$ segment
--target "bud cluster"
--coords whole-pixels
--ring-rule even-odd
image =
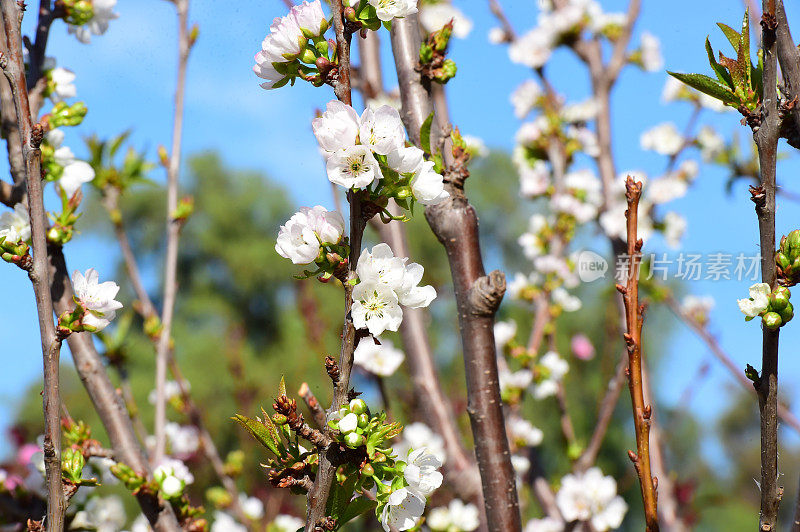
[[[426,77],[438,83],[442,84],[446,83],[455,76],[457,69],[455,62],[451,59],[446,59],[445,56],[447,49],[453,30],[453,19],[440,29],[430,34],[425,42],[421,44],[419,55],[420,65],[420,72]]]
[[[785,286],[793,286],[800,281],[800,230],[796,229],[781,238],[780,245],[776,253],[776,262],[778,270],[778,282]]]
[[[790,302],[791,291],[783,285],[771,290],[769,285],[765,283],[758,283],[750,287],[749,293],[751,298],[738,300],[739,309],[745,314],[745,320],[748,321],[761,316],[763,325],[771,330],[776,330],[793,319],[793,306]]]

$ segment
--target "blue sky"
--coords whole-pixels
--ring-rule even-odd
[[[232,167],[260,169],[287,187],[298,204],[334,206],[309,124],[315,109],[324,107],[332,92],[302,84],[269,92],[261,89],[250,67],[272,18],[286,11],[281,0],[240,0],[236,2],[193,2],[189,18],[199,24],[200,36],[190,61],[184,153],[190,154],[209,149],[218,150]],[[82,125],[69,131],[66,143],[81,154],[83,136],[96,132],[104,138],[132,128],[134,145],[149,147],[152,157],[156,146],[170,143],[175,60],[175,19],[172,5],[162,0],[121,0],[109,32],[88,46],[78,43],[59,22],[52,29],[48,55],[56,55],[59,64],[76,72],[79,97],[87,103],[90,112]],[[466,133],[481,137],[490,147],[510,150],[519,122],[513,115],[508,94],[531,74],[525,67],[509,62],[506,47],[489,45],[486,35],[495,23],[484,0],[454,2],[476,23],[468,40],[454,42],[451,55],[459,65],[458,76],[448,85],[452,119]],[[743,182],[729,196],[722,190],[726,175],[717,168],[704,166],[689,196],[668,205],[690,220],[683,250],[693,252],[758,253],[757,222]],[[0,325],[6,370],[0,373],[0,430],[5,430],[21,393],[41,374],[41,359],[32,290],[26,276],[11,266],[0,266],[0,285],[5,288],[0,304]],[[681,130],[689,115],[689,104],[662,105],[659,99],[666,75],[629,68],[623,74],[613,100],[615,131],[614,146],[618,170],[640,169],[655,177],[664,169],[665,158],[639,149],[639,134],[653,125],[673,119]],[[697,1],[677,0],[670,2],[645,2],[636,35],[645,29],[661,38],[666,65],[671,71],[707,71],[703,42],[708,33],[716,49],[726,43],[713,23],[720,20],[736,27],[743,13],[739,2],[717,2],[714,10],[697,8]],[[689,284],[691,293],[713,295],[718,302],[711,327],[740,368],[747,362],[760,366],[760,329],[754,322],[745,326],[734,299],[745,296],[749,283],[733,281],[702,281]],[[709,354],[689,330],[677,327],[657,376],[659,399],[673,405]],[[725,407],[726,391],[734,381],[715,361],[709,377],[698,386],[693,405],[699,417],[709,421]],[[553,57],[549,71],[557,89],[576,101],[588,97],[588,79],[568,52],[560,51]],[[78,236],[67,248],[69,266],[75,269],[98,268],[101,273],[110,272],[118,257],[89,237]],[[506,12],[519,33],[535,25],[535,2],[506,1]],[[736,114],[709,115],[702,117],[727,135],[738,126],[742,139],[748,137]],[[799,205],[782,200],[778,208],[778,233],[787,233],[800,213]],[[783,375],[796,375],[800,370],[800,361],[785,348],[780,370]],[[796,324],[781,331],[782,344],[788,347],[800,340]],[[798,170],[794,160],[781,163],[778,176],[790,175]],[[622,1],[603,1],[606,11],[624,10]],[[387,66],[387,87],[395,86],[392,70]],[[652,239],[652,250],[666,249],[658,239]],[[35,10],[30,9],[24,27],[30,28]],[[795,399],[795,393],[784,384],[786,396]],[[790,21],[795,10],[788,3]],[[795,184],[783,179],[790,191]],[[7,443],[0,439],[0,454]],[[153,179],[164,179],[156,170]],[[606,250],[598,241],[597,251]]]

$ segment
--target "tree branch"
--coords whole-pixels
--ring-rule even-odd
[[[764,56],[763,84],[764,92],[761,108],[761,123],[753,135],[758,149],[761,180],[760,187],[752,188],[759,226],[762,282],[769,284],[774,289],[776,285],[775,242],[775,203],[777,148],[780,122],[778,109],[775,16],[775,0],[763,0],[762,37],[762,48]],[[761,503],[759,525],[762,531],[776,530],[778,509],[783,489],[778,483],[778,428],[777,417],[778,395],[778,330],[772,331],[762,326],[762,369],[759,381],[755,385],[758,398],[761,423]]]
[[[155,448],[152,459],[155,465],[163,458],[165,446],[166,402],[165,388],[171,336],[172,323],[177,292],[177,269],[179,234],[183,221],[174,217],[178,204],[178,182],[181,158],[181,147],[187,64],[191,46],[188,24],[188,0],[175,0],[178,19],[178,63],[172,143],[167,171],[167,247],[166,251],[163,302],[161,321],[162,327],[157,348],[156,363]]]
[[[500,398],[493,328],[494,315],[505,291],[505,278],[499,270],[485,276],[479,245],[477,215],[464,194],[462,186],[466,168],[455,168],[452,151],[445,147],[444,153],[446,189],[451,197],[436,205],[427,207],[425,213],[430,226],[446,250],[452,274],[458,310],[467,380],[468,406],[481,478],[488,526],[491,531],[517,530],[521,528],[516,489]],[[429,87],[423,83],[415,69],[421,41],[417,17],[413,15],[393,21],[391,36],[403,107],[402,115],[410,138],[419,146],[420,127],[431,110]],[[439,124],[448,122],[446,105],[436,109]]]
[[[629,455],[635,467],[640,482],[647,532],[659,532],[657,508],[656,482],[651,473],[649,436],[652,407],[644,401],[642,374],[641,335],[644,313],[644,306],[639,304],[638,291],[638,276],[641,257],[642,240],[637,236],[638,206],[642,188],[641,182],[635,182],[629,175],[626,184],[626,196],[628,207],[626,212],[627,224],[627,256],[628,266],[626,286],[617,285],[617,290],[622,294],[626,313],[627,332],[624,336],[628,354],[628,377],[632,403],[637,447],[637,454],[629,450]]]
[[[344,320],[339,361],[339,379],[334,382],[333,402],[328,412],[335,412],[346,402],[353,362],[353,354],[357,341],[357,332],[353,324],[350,312],[352,305],[352,284],[343,282],[344,296]],[[345,33],[342,0],[332,0],[331,5],[332,18],[336,37],[338,64],[338,78],[333,88],[338,99],[348,105],[352,105],[350,79],[350,47],[351,33]],[[325,508],[332,484],[335,479],[336,468],[331,461],[330,450],[320,453],[318,470],[316,479],[308,494],[307,514],[305,532],[313,532],[318,522],[325,517]],[[367,220],[361,208],[361,200],[359,194],[349,191],[347,197],[350,204],[350,249],[348,278],[355,278],[355,271],[361,251],[362,239]]]
[[[57,336],[53,316],[53,304],[49,288],[49,274],[47,262],[47,224],[44,206],[40,151],[43,132],[41,125],[32,123],[22,52],[22,40],[20,31],[21,11],[17,3],[12,0],[2,0],[1,6],[6,45],[4,54],[0,59],[4,73],[11,90],[16,114],[18,135],[28,192],[28,210],[30,218],[33,260],[28,273],[35,295],[42,347],[44,380],[43,403],[45,432],[43,445],[48,501],[47,513],[45,522],[48,530],[59,531],[63,530],[66,505],[61,477],[61,440],[59,374],[59,361],[61,338]]]

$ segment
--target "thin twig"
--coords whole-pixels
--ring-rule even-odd
[[[166,213],[167,225],[167,244],[165,264],[163,303],[161,321],[162,328],[160,334],[156,358],[155,449],[153,455],[153,464],[163,459],[166,439],[165,429],[166,421],[166,396],[165,391],[168,357],[170,345],[172,323],[177,292],[177,266],[179,237],[182,221],[173,217],[178,205],[178,182],[181,159],[181,144],[183,129],[183,115],[186,80],[186,72],[191,45],[188,24],[188,0],[174,0],[178,17],[178,60],[172,142],[167,171],[167,209]]]
[[[642,368],[641,337],[644,314],[644,306],[639,304],[638,291],[638,272],[641,259],[642,240],[638,238],[638,207],[642,189],[642,182],[635,182],[629,175],[626,182],[626,197],[628,208],[626,212],[627,226],[627,260],[628,266],[626,286],[617,285],[617,290],[622,294],[626,313],[627,332],[624,336],[628,354],[628,377],[631,396],[636,437],[637,452],[629,451],[629,455],[635,467],[640,482],[644,508],[646,528],[649,532],[659,531],[657,508],[656,482],[651,473],[649,432],[652,409],[650,404],[645,404],[642,379]]]
[[[299,389],[298,394],[304,401],[312,416],[312,418],[319,429],[324,429],[326,425],[326,417],[325,412],[318,400],[311,390],[307,383],[303,382]]]
[[[336,411],[346,402],[353,362],[353,354],[356,345],[357,335],[350,313],[352,302],[352,284],[344,282],[344,320],[339,361],[339,377],[334,384],[333,400],[329,411]],[[350,48],[351,34],[345,32],[343,14],[342,0],[332,0],[331,5],[332,18],[336,37],[338,63],[338,78],[333,89],[338,99],[348,105],[352,105],[350,78]],[[325,517],[326,504],[335,475],[336,468],[332,463],[327,450],[320,453],[317,477],[312,487],[308,492],[308,499],[305,532],[312,532],[319,521]],[[347,196],[350,206],[350,240],[349,277],[354,278],[361,247],[363,234],[367,221],[362,213],[360,196],[350,191]]]
[[[59,361],[61,338],[57,336],[54,322],[47,256],[47,225],[43,199],[43,183],[41,175],[40,145],[43,133],[41,125],[32,123],[22,52],[22,40],[20,31],[21,13],[19,5],[12,0],[2,0],[2,14],[6,45],[4,54],[0,61],[12,93],[28,192],[28,209],[30,220],[33,261],[27,273],[34,289],[42,345],[44,384],[43,403],[45,432],[43,445],[48,505],[45,523],[49,531],[61,531],[64,526],[64,516],[66,505],[61,477],[61,440],[59,374]]]

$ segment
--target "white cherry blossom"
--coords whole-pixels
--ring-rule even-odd
[[[509,47],[509,56],[512,62],[524,65],[533,68],[540,68],[547,62],[551,55],[555,37],[551,29],[541,25],[534,28],[511,43]]]
[[[379,165],[372,152],[366,145],[355,145],[335,152],[328,157],[326,164],[328,178],[333,183],[348,188],[364,188],[368,186],[374,181],[383,178]]]
[[[412,174],[410,185],[415,199],[425,205],[433,205],[449,197],[449,193],[444,190],[443,176],[434,171],[434,163],[424,159],[424,151],[414,146],[409,147],[402,147],[390,153],[387,158],[387,162],[390,167],[402,174]]]
[[[116,19],[119,15],[113,12],[114,7],[116,6],[117,0],[92,0],[92,4],[93,16],[88,22],[80,26],[72,25],[68,25],[68,32],[75,35],[80,42],[88,45],[91,41],[91,36],[94,35],[98,36],[102,35],[107,31],[110,21]]]
[[[299,518],[285,514],[280,514],[272,521],[271,526],[277,529],[275,532],[296,532],[297,530],[305,525],[305,521]]]
[[[0,237],[5,237],[4,243],[16,243],[29,240],[31,236],[30,220],[26,206],[20,202],[15,205],[13,211],[4,211],[0,216]]]
[[[116,283],[110,281],[99,283],[99,275],[95,269],[91,268],[83,274],[75,269],[72,275],[74,294],[78,304],[86,311],[81,321],[84,326],[88,326],[95,331],[100,331],[107,327],[115,317],[116,311],[122,308],[122,304],[114,299],[120,288]]]
[[[388,285],[374,281],[361,281],[353,288],[353,303],[351,311],[354,326],[358,329],[367,328],[372,335],[377,336],[387,330],[397,331],[402,321],[402,311],[398,303],[398,298],[396,294]]]
[[[362,338],[354,351],[354,364],[373,374],[383,377],[391,376],[401,365],[405,357],[402,351],[394,347],[390,340],[380,339],[380,345],[371,336]]]
[[[664,219],[664,226],[663,233],[668,246],[672,248],[679,248],[681,239],[685,233],[688,226],[688,223],[686,219],[678,213],[670,211],[665,214]]]
[[[417,0],[368,0],[369,4],[376,8],[377,17],[382,21],[389,21],[395,18],[402,18],[406,16],[417,12]]]
[[[314,0],[310,2],[305,0],[303,2],[292,7],[290,14],[293,16],[299,28],[306,34],[310,36],[320,36],[328,29],[328,23],[319,0]]]
[[[400,457],[406,455],[413,449],[427,448],[428,452],[437,457],[440,462],[444,463],[446,460],[446,453],[442,437],[437,434],[429,427],[421,422],[414,422],[404,427],[402,434],[402,440],[393,446]]]
[[[401,531],[407,530],[414,527],[424,512],[425,504],[425,500],[411,490],[405,488],[401,488],[392,492],[389,496],[387,502],[380,515],[380,521],[385,531],[388,532],[393,527]]]
[[[465,503],[459,499],[452,499],[447,507],[440,507],[432,509],[429,513],[427,518],[426,523],[434,532],[471,532],[477,529],[480,525],[478,508],[474,505],[470,503]]]
[[[644,70],[651,72],[662,70],[664,64],[663,58],[661,52],[660,40],[655,36],[648,32],[643,32],[641,39],[641,60]]]
[[[419,20],[425,30],[430,33],[440,30],[446,24],[452,20],[453,22],[453,29],[452,33],[456,38],[463,39],[467,37],[471,31],[474,23],[460,10],[448,2],[442,2],[434,4],[427,4],[419,11]]]
[[[510,440],[514,442],[519,446],[538,446],[543,441],[543,434],[542,430],[534,426],[528,421],[516,416],[508,418],[507,425],[507,429]]]
[[[592,527],[599,532],[617,528],[621,525],[628,507],[623,499],[617,495],[617,488],[616,481],[610,476],[604,476],[598,467],[593,467],[583,473],[566,475],[562,478],[561,487],[556,497],[556,503],[562,515],[567,522],[578,520],[591,523]]]
[[[674,124],[670,122],[666,122],[658,125],[643,133],[640,138],[640,145],[642,149],[655,151],[660,154],[668,156],[675,155],[683,146],[684,140],[680,133]]]
[[[368,107],[362,114],[359,121],[359,137],[360,143],[367,146],[375,153],[382,155],[387,155],[396,150],[403,148],[405,140],[405,131],[398,110],[388,105],[384,105],[375,110]]]
[[[528,79],[517,87],[510,96],[510,100],[514,108],[514,113],[517,118],[523,119],[533,110],[540,99],[545,94],[540,85],[534,80]]]
[[[494,334],[496,347],[498,351],[502,350],[516,335],[517,329],[517,323],[513,320],[509,320],[505,321],[499,321],[494,324]]]
[[[564,523],[557,519],[549,517],[538,519],[529,520],[522,532],[564,532]]]
[[[359,116],[352,107],[337,100],[332,100],[327,105],[326,111],[312,121],[312,128],[319,144],[320,150],[326,154],[345,149],[355,145],[359,135],[360,127]]]
[[[403,472],[404,477],[409,486],[407,488],[423,497],[428,497],[437,489],[441,486],[443,479],[443,475],[437,470],[442,466],[442,462],[438,458],[423,447],[423,448],[411,450],[408,454],[406,460],[406,466]]]
[[[766,283],[756,283],[751,286],[749,290],[750,299],[739,299],[738,304],[740,311],[748,318],[753,318],[759,315],[769,307],[769,299],[771,291],[770,285]]]
[[[49,94],[49,98],[55,103],[77,96],[77,90],[73,82],[76,76],[74,72],[61,67],[57,67],[49,71],[48,77],[54,84],[53,91]]]

